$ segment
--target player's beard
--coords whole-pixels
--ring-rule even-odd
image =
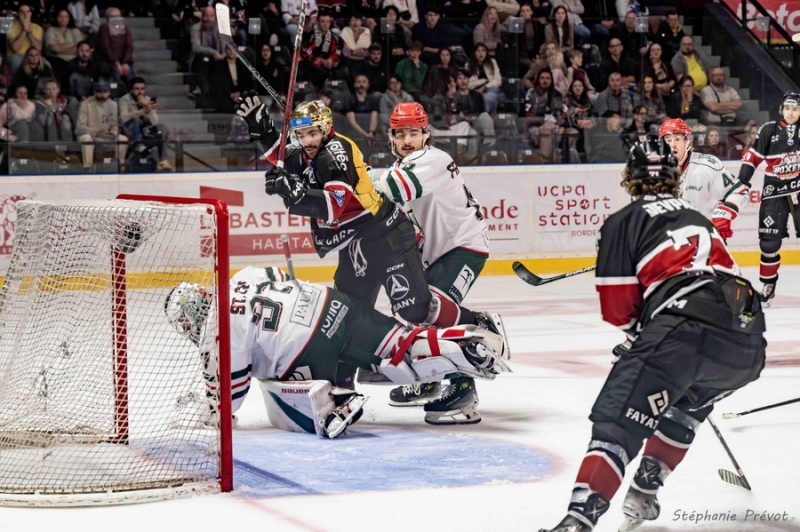
[[[307,146],[303,146],[304,152],[309,159],[314,159],[319,153],[321,149],[323,144],[322,139],[318,143],[311,145]]]

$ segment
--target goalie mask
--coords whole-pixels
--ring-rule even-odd
[[[426,144],[430,136],[428,124],[428,116],[424,109],[419,103],[413,102],[402,102],[397,104],[392,113],[389,120],[389,129],[388,134],[391,151],[396,157],[403,158],[404,156],[397,148],[398,141],[395,140],[395,134],[397,130],[419,129],[422,135],[422,139],[421,145],[417,146],[415,151],[423,148]]]
[[[663,140],[659,141],[652,141],[638,142],[631,148],[626,167],[632,179],[644,181],[652,181],[670,179],[675,180],[678,163],[669,146]]]
[[[316,100],[309,102],[303,102],[296,107],[291,116],[290,123],[290,128],[292,131],[309,127],[316,126],[320,128],[326,140],[332,134],[333,128],[332,110],[321,101]]]
[[[196,345],[200,344],[206,321],[212,305],[213,299],[212,295],[208,293],[204,287],[196,283],[182,282],[171,290],[164,303],[164,311],[170,324],[180,333]]]

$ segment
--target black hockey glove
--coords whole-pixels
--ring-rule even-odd
[[[260,99],[255,91],[247,91],[241,95],[234,105],[235,112],[245,120],[247,124],[251,141],[264,140],[269,136],[274,133],[275,128],[271,118],[265,105],[261,103]]]
[[[628,338],[622,343],[617,345],[613,348],[612,353],[614,355],[614,359],[611,364],[615,364],[621,357],[626,356],[632,346],[632,342]]]
[[[284,169],[280,168],[276,166],[265,174],[265,192],[269,195],[278,195],[283,198],[288,205],[296,204],[304,198],[307,190],[305,186],[298,176],[292,175]]]

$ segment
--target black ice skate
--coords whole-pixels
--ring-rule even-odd
[[[659,516],[660,508],[657,498],[657,491],[663,484],[661,477],[661,465],[657,460],[643,456],[622,506],[622,510],[626,517],[618,532],[629,532],[637,528],[646,520],[654,520]]]
[[[488,312],[475,312],[473,313],[477,320],[476,326],[485,329],[498,335],[502,338],[503,342],[502,352],[498,353],[503,359],[508,360],[510,359],[511,355],[502,318],[499,314]]]
[[[775,295],[775,283],[764,283],[762,289],[761,293],[759,295],[762,303],[764,307],[769,307],[771,304],[771,299],[773,299]]]
[[[598,520],[608,509],[609,505],[609,501],[599,493],[594,493],[589,496],[585,502],[579,503],[574,502],[570,504],[567,516],[555,527],[551,529],[540,529],[540,532],[588,532],[592,531]]]
[[[422,406],[437,400],[442,397],[443,387],[438,383],[421,383],[423,384],[405,385],[392,389],[389,398],[390,398],[389,405],[397,407]]]
[[[426,414],[425,421],[430,424],[437,425],[472,424],[479,423],[481,418],[477,409],[479,402],[473,378],[467,377],[450,378],[450,385],[446,386],[441,398],[424,406]]]

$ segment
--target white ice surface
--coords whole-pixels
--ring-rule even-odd
[[[0,532],[44,531],[71,532],[256,530],[265,532],[288,531],[533,531],[554,526],[564,515],[571,487],[590,436],[589,410],[610,366],[612,347],[621,340],[621,333],[601,321],[591,273],[534,289],[515,277],[481,277],[465,303],[473,310],[495,309],[503,314],[510,339],[514,373],[490,382],[478,382],[483,423],[461,427],[434,427],[424,424],[422,409],[387,407],[388,387],[361,387],[370,397],[364,418],[350,431],[355,435],[389,433],[406,456],[419,450],[419,471],[435,470],[447,456],[446,449],[417,449],[420,440],[430,445],[431,438],[467,438],[478,447],[506,449],[514,447],[536,450],[556,463],[552,473],[535,481],[519,482],[497,481],[469,486],[352,491],[344,483],[342,493],[259,498],[249,497],[246,489],[227,494],[131,506],[65,510],[0,508]],[[660,492],[662,517],[640,531],[800,531],[800,403],[725,421],[722,415],[800,396],[800,333],[797,324],[800,307],[800,267],[782,267],[777,296],[767,314],[768,362],[761,379],[717,405],[715,417],[753,488],[752,493],[720,481],[717,469],[734,469],[710,428],[703,425],[688,455]],[[269,426],[258,388],[253,387],[239,415],[240,421],[234,437],[260,438],[265,453],[293,456],[283,433]],[[380,456],[388,462],[401,454],[397,448],[369,449],[378,439],[369,437],[327,442],[325,453],[306,455],[293,480],[298,483],[317,474],[314,459],[325,460],[325,454],[364,444],[365,456]],[[620,504],[637,460],[632,461],[625,482],[595,531],[615,531],[621,522]],[[674,518],[676,512],[737,515],[737,521],[697,523]],[[744,522],[745,511],[787,513],[790,521]],[[470,467],[454,474],[469,484]],[[488,451],[482,456],[488,463],[503,457]],[[755,268],[744,271],[752,279],[758,278]]]

